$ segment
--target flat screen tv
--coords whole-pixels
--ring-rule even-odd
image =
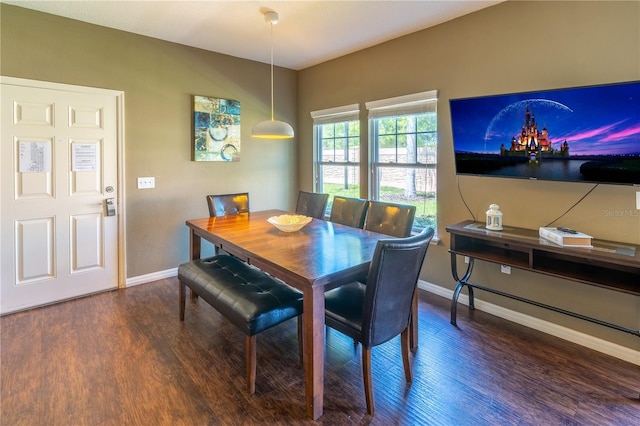
[[[497,177],[635,185],[640,187],[640,81],[521,93],[506,94],[450,100],[450,106],[456,173],[460,175],[490,176]]]

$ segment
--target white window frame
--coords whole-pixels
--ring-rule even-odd
[[[365,105],[368,111],[369,133],[369,199],[378,199],[379,189],[378,175],[381,168],[415,168],[423,166],[427,169],[432,169],[437,172],[437,156],[434,163],[428,161],[424,163],[383,163],[379,162],[375,123],[377,118],[389,117],[424,113],[431,112],[437,112],[437,90],[433,90],[413,94],[380,100],[366,102]],[[436,211],[436,224],[438,219]]]
[[[322,162],[320,151],[321,145],[319,139],[319,126],[325,124],[338,123],[359,120],[360,112],[359,104],[348,105],[320,110],[310,112],[313,122],[313,163],[314,185],[314,191],[319,191],[321,183],[321,166],[332,166],[341,165],[362,167],[362,158],[359,154],[360,162],[352,162],[348,160],[342,163],[328,162]],[[362,132],[360,132],[360,140],[362,137]]]

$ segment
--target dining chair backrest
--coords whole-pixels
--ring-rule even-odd
[[[207,195],[206,196],[210,217],[232,215],[249,212],[249,193],[235,193],[233,194]]]
[[[434,228],[427,227],[420,234],[407,238],[382,240],[378,242],[371,262],[366,285],[364,300],[361,343],[367,347],[372,347],[383,343],[395,337],[408,327],[411,315],[412,302],[421,270],[429,244],[434,235]]]
[[[295,213],[319,219],[324,219],[325,212],[329,196],[329,194],[318,193],[299,191]]]
[[[336,223],[358,228],[363,228],[368,205],[368,201],[364,199],[338,196],[334,196],[331,208],[330,221]]]
[[[377,201],[369,201],[369,204],[365,221],[364,229],[400,238],[410,237],[416,210],[416,207],[412,205],[399,204]]]

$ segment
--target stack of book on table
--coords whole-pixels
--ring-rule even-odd
[[[573,247],[580,247],[591,248],[593,247],[591,242],[592,236],[568,228],[558,227],[539,227],[539,236],[562,246]]]

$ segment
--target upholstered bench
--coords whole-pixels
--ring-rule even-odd
[[[180,314],[180,320],[184,321],[186,292],[187,286],[233,324],[246,334],[245,345],[246,373],[249,394],[255,393],[256,363],[256,335],[261,332],[294,317],[298,317],[298,336],[299,356],[302,361],[301,335],[302,293],[260,270],[234,257],[226,255],[218,255],[210,258],[196,260],[180,265],[178,269]]]

